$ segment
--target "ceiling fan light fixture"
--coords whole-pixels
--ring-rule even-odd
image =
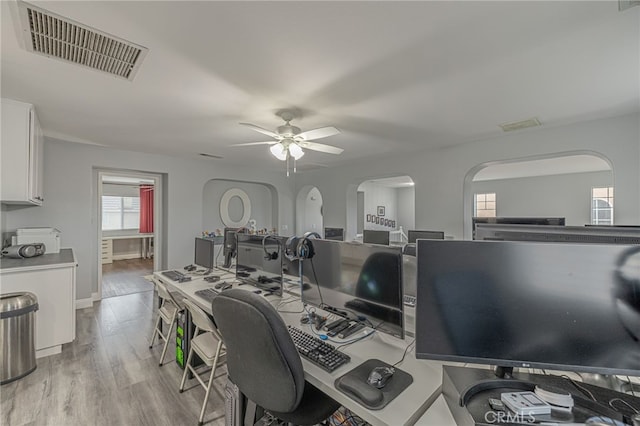
[[[282,143],[273,144],[270,148],[271,153],[278,159],[284,162],[287,158],[287,151],[283,144]]]
[[[295,160],[299,160],[304,154],[304,152],[300,146],[294,143],[291,143],[288,148],[290,154]]]

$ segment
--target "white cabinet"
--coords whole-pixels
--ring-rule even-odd
[[[2,99],[1,118],[0,160],[1,166],[0,202],[7,204],[30,204],[41,205],[43,201],[43,134],[34,109],[32,105],[7,99]]]
[[[61,249],[60,254],[46,254],[42,256],[26,259],[8,259],[4,258],[0,270],[1,292],[5,293],[26,291],[33,293],[37,296],[39,308],[35,316],[35,339],[36,357],[42,357],[61,352],[62,344],[71,342],[75,339],[76,323],[75,307],[76,275],[76,261],[71,249]]]
[[[109,264],[113,263],[113,241],[110,239],[102,239],[101,252],[101,258],[102,264]]]

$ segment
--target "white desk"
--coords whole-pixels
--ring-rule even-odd
[[[144,233],[142,234],[120,235],[103,235],[102,239],[103,243],[103,257],[108,260],[102,262],[105,263],[112,263],[109,260],[113,258],[113,240],[141,239],[141,256],[145,259],[151,258],[153,254],[152,247],[152,240],[155,234],[151,233]],[[104,243],[109,243],[105,247]]]
[[[381,410],[369,410],[334,387],[334,380],[369,359],[376,358],[391,364],[400,361],[407,346],[413,339],[402,340],[378,332],[360,341],[340,349],[351,357],[351,362],[330,373],[301,357],[306,379],[335,400],[373,425],[410,425],[420,421],[440,394],[442,377],[442,363],[422,360],[416,360],[412,349],[408,352],[404,360],[398,367],[413,376],[413,383],[400,395]],[[213,287],[215,284],[204,281],[203,277],[193,277],[192,281],[181,283],[173,282],[158,272],[154,272],[154,277],[192,301],[211,315],[211,303],[195,295],[196,290]],[[302,305],[296,295],[285,293],[282,298],[275,296],[263,296],[277,309],[286,323],[311,333],[309,326],[300,324]],[[249,291],[256,289],[248,284],[239,285],[233,274],[215,270],[212,275],[221,274],[222,279],[234,284],[234,288],[245,289]],[[439,404],[437,412],[431,414],[432,418],[445,419],[448,412],[445,405],[445,412]],[[295,285],[284,287],[294,293],[299,292]],[[330,342],[335,345],[340,343]]]

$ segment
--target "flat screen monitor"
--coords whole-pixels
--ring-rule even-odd
[[[232,259],[236,254],[236,233],[239,228],[225,228],[224,231],[223,250],[223,254],[225,259],[224,264],[224,268],[230,268]]]
[[[195,247],[194,264],[210,270],[215,267],[214,260],[214,243],[213,239],[209,239],[197,237],[195,239]]]
[[[330,240],[343,241],[344,241],[344,229],[342,228],[337,228],[325,227],[324,230],[324,239]]]
[[[565,370],[610,374],[636,375],[640,373],[640,258],[640,246],[635,245],[478,241],[449,241],[419,240],[418,244],[416,324],[416,357],[420,358],[502,366]]]
[[[439,231],[417,230],[408,230],[408,243],[416,243],[416,239],[444,239],[445,237],[444,231]]]
[[[384,245],[389,245],[390,241],[390,236],[389,231],[375,230],[363,230],[363,243],[375,244]]]
[[[475,240],[475,233],[477,224],[509,224],[530,225],[565,226],[565,217],[472,217],[472,227],[474,238]]]
[[[476,240],[521,241],[556,242],[623,244],[640,244],[640,228],[622,227],[613,227],[553,226],[494,224],[478,224],[476,230]]]
[[[236,266],[236,277],[241,280],[258,288],[264,291],[270,291],[278,295],[282,295],[282,246],[278,238],[270,236],[252,235],[237,233],[236,236],[237,245]]]
[[[400,247],[393,247],[326,240],[311,240],[314,252],[313,258],[303,260],[303,283],[302,298],[303,302],[349,318],[364,316],[379,330],[401,338],[404,338],[402,271],[402,256]]]

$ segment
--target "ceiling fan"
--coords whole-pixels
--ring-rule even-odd
[[[270,150],[273,155],[280,160],[287,161],[292,157],[294,160],[294,173],[295,171],[295,161],[301,158],[305,154],[303,149],[307,149],[332,154],[341,154],[343,149],[333,146],[311,141],[332,136],[341,133],[337,128],[331,126],[319,128],[303,132],[299,127],[289,124],[296,116],[293,112],[284,110],[276,114],[285,121],[285,124],[278,127],[275,132],[250,123],[239,123],[258,132],[274,138],[274,141],[252,142],[248,143],[234,144],[234,146],[271,145]]]

